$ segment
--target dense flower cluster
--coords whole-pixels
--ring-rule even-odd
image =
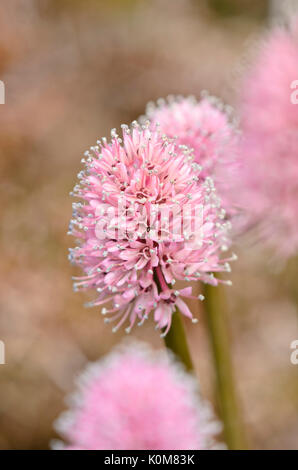
[[[179,365],[159,352],[154,352],[143,345],[133,344],[109,355],[104,359],[90,365],[78,380],[79,390],[75,397],[71,399],[71,409],[58,419],[56,427],[69,444],[58,442],[53,443],[54,448],[69,450],[152,450],[209,449],[215,447],[214,437],[221,429],[220,423],[214,420],[210,406],[200,400],[195,379],[182,370]]]
[[[272,32],[260,47],[258,58],[253,64],[243,83],[240,107],[242,118],[243,138],[241,143],[242,173],[240,180],[241,187],[239,193],[250,217],[249,225],[257,225],[261,232],[262,237],[270,244],[274,246],[278,255],[286,258],[298,252],[298,183],[298,119],[297,88],[298,69],[297,65],[298,51],[298,30],[297,25],[288,31],[279,27]]]
[[[237,150],[238,132],[232,108],[224,104],[217,98],[204,93],[202,99],[198,101],[193,97],[170,97],[166,99],[159,99],[156,104],[151,102],[147,105],[146,116],[154,126],[158,124],[162,132],[169,137],[176,137],[179,144],[186,145],[193,150],[195,162],[202,166],[201,178],[212,177],[224,207],[230,216],[234,211],[236,198],[232,197],[233,179],[237,176],[238,165]]]
[[[175,280],[199,280],[216,285],[219,281],[214,277],[213,272],[229,271],[229,259],[221,259],[222,252],[227,250],[229,243],[227,232],[230,225],[220,204],[211,178],[205,175],[201,176],[202,168],[195,160],[192,150],[163,135],[157,128],[148,123],[142,126],[135,122],[131,127],[123,125],[121,139],[113,129],[111,143],[104,138],[88,151],[83,159],[86,168],[78,174],[80,182],[74,189],[73,195],[80,198],[81,202],[72,204],[74,211],[69,232],[79,239],[79,245],[70,251],[70,260],[84,269],[85,275],[75,280],[74,289],[95,288],[99,296],[89,305],[98,306],[111,302],[111,308],[102,308],[103,315],[112,314],[105,321],[119,320],[114,330],[128,320],[129,325],[126,331],[130,331],[136,320],[141,324],[153,310],[157,328],[169,330],[173,313],[177,306],[183,315],[193,319],[192,313],[180,297],[191,297],[191,286],[178,290],[174,288]]]

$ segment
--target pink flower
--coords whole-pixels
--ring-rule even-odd
[[[232,117],[232,108],[224,105],[219,99],[204,94],[203,99],[199,102],[193,97],[168,97],[167,100],[159,99],[156,106],[153,102],[147,105],[146,116],[154,125],[159,124],[162,133],[170,137],[177,137],[177,142],[194,150],[195,161],[202,166],[201,178],[212,177],[219,195],[222,199],[223,205],[229,216],[235,210],[234,203],[236,199],[231,199],[230,195],[236,174],[238,166],[237,153],[238,132]]]
[[[110,144],[104,139],[86,153],[86,170],[79,174],[80,184],[74,188],[74,192],[83,202],[73,204],[74,212],[69,232],[80,240],[80,245],[70,251],[70,260],[84,269],[85,276],[76,279],[74,289],[95,288],[99,296],[89,305],[98,306],[111,301],[113,307],[101,309],[103,314],[114,314],[105,321],[119,320],[113,331],[128,320],[129,325],[126,331],[130,331],[136,320],[142,324],[152,310],[158,329],[166,328],[165,335],[171,325],[172,316],[177,305],[184,315],[192,319],[192,314],[180,296],[191,297],[191,287],[178,290],[173,288],[176,280],[199,280],[216,285],[218,281],[212,274],[218,271],[229,271],[228,259],[221,259],[221,252],[226,250],[229,242],[226,234],[230,224],[225,221],[224,211],[220,207],[211,178],[207,177],[202,180],[200,176],[200,167],[193,160],[192,152],[186,146],[178,146],[174,140],[163,137],[156,129],[149,129],[149,124],[141,127],[135,122],[131,129],[124,125],[122,140],[112,130],[112,140]]]
[[[54,442],[53,447],[57,449],[98,450],[153,450],[208,449],[214,446],[214,437],[221,429],[220,423],[214,421],[210,406],[200,400],[195,379],[161,352],[154,352],[146,346],[134,343],[108,355],[105,359],[89,365],[78,381],[79,390],[71,401],[71,411],[64,412],[58,420],[55,427],[68,443]]]
[[[298,247],[298,105],[294,103],[291,96],[294,92],[292,88],[292,82],[298,79],[298,25],[290,31],[279,28],[275,29],[262,44],[256,60],[243,83],[240,105],[240,110],[242,119],[243,137],[241,144],[242,166],[242,174],[239,180],[244,203],[247,209],[249,224],[253,225],[257,224],[263,238],[270,244],[274,246],[278,255],[286,258],[297,253]]]

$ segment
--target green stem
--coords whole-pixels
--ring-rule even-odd
[[[175,355],[184,365],[188,371],[192,372],[194,368],[188,346],[185,332],[180,312],[177,309],[172,316],[172,324],[170,330],[164,339],[167,348],[172,351]]]
[[[192,361],[182,320],[181,315],[177,308],[176,309],[172,316],[172,323],[169,331],[164,338],[165,343],[166,347],[174,353],[175,357],[183,363],[186,369],[190,372],[194,370]],[[166,292],[169,288],[165,280],[161,270],[159,266],[154,270],[154,279],[158,287],[160,293],[162,291]]]
[[[221,284],[217,286],[206,285],[204,287],[205,305],[208,327],[213,353],[214,362],[216,373],[216,379],[217,397],[224,426],[225,439],[229,449],[236,450],[242,450],[247,448],[245,440],[235,386],[234,382],[232,362],[230,352],[230,343],[228,329],[227,308],[224,288]]]

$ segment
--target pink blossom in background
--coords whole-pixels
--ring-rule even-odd
[[[221,429],[221,424],[214,420],[210,406],[200,400],[196,386],[196,380],[161,352],[154,352],[144,345],[134,343],[119,349],[98,362],[89,365],[78,381],[79,390],[70,401],[70,410],[62,414],[56,424],[56,429],[68,443],[56,442],[52,446],[57,449],[98,450],[153,450],[208,449],[214,446],[214,437]]]
[[[69,232],[79,239],[79,245],[70,251],[70,260],[84,270],[85,275],[76,279],[74,290],[94,288],[99,295],[89,306],[99,306],[111,302],[113,307],[101,309],[104,315],[113,314],[104,321],[118,320],[113,332],[125,322],[129,322],[126,332],[130,331],[136,320],[141,324],[147,319],[150,312],[154,311],[154,319],[159,330],[165,328],[164,335],[169,330],[173,314],[177,306],[183,315],[196,321],[181,297],[192,297],[192,288],[188,287],[178,290],[173,287],[177,279],[186,281],[199,280],[216,285],[219,281],[214,277],[213,272],[230,271],[229,258],[221,258],[222,252],[227,250],[229,243],[228,230],[231,224],[225,220],[225,211],[221,208],[211,177],[200,178],[201,168],[194,160],[192,152],[185,146],[177,145],[173,139],[166,138],[156,129],[149,128],[149,123],[143,126],[134,123],[132,127],[122,126],[123,134],[121,140],[113,130],[110,144],[104,139],[88,151],[83,161],[87,168],[79,174],[80,184],[75,187],[73,195],[80,198],[81,202],[73,204],[74,211]],[[183,209],[190,206],[201,208],[196,235],[201,234],[199,240],[183,232],[173,239],[172,229],[176,228],[177,215],[184,215]],[[170,227],[163,227],[160,215],[154,215],[157,206],[164,209],[175,208],[177,213],[170,220]],[[99,240],[97,228],[105,222],[104,237]],[[123,216],[126,223],[124,232],[120,227]],[[109,209],[113,209],[113,218],[107,216]],[[124,207],[124,211],[119,209],[119,201]],[[135,221],[141,222],[136,228]],[[184,217],[183,222],[185,229],[186,221]]]
[[[237,198],[231,197],[234,183],[233,179],[237,176],[238,163],[237,154],[238,133],[233,115],[232,107],[223,104],[218,98],[204,94],[200,102],[193,97],[170,97],[166,99],[160,99],[156,103],[148,103],[146,111],[146,116],[154,125],[159,124],[162,133],[170,137],[176,137],[179,144],[186,145],[193,150],[195,161],[202,166],[201,178],[212,177],[224,208],[230,217],[235,212]]]
[[[278,255],[286,258],[297,253],[298,246],[298,105],[292,102],[292,95],[294,91],[291,87],[293,81],[298,80],[298,31],[296,26],[288,30],[277,28],[272,31],[261,45],[257,58],[243,81],[239,106],[241,115],[243,135],[240,152],[242,163],[242,173],[239,179],[240,185],[239,195],[242,199],[247,211],[249,225],[257,225],[259,233],[270,245],[274,247]]]

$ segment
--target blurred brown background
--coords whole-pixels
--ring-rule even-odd
[[[71,278],[75,273],[67,260],[67,249],[75,242],[66,236],[72,201],[68,195],[74,185],[82,153],[100,137],[109,134],[110,128],[129,122],[142,114],[147,101],[171,94],[199,94],[203,88],[233,104],[237,101],[237,86],[263,31],[269,23],[269,2],[264,0],[83,0],[11,0],[0,4],[0,78],[6,85],[6,104],[0,107],[1,237],[1,295],[0,338],[6,344],[6,365],[0,365],[0,449],[46,449],[51,438],[56,437],[51,424],[64,407],[63,397],[71,389],[74,375],[89,360],[93,360],[108,352],[126,333],[112,334],[110,325],[104,325],[98,310],[84,308],[86,295],[73,293]],[[298,310],[293,300],[296,288],[288,273],[293,268],[274,270],[268,260],[270,254],[242,242],[234,248],[240,259],[234,263],[232,277],[234,284],[229,290],[231,344],[238,388],[251,449],[298,449],[298,367],[290,363],[290,342],[298,338]],[[191,348],[204,394],[213,401],[213,371],[203,311],[197,313],[201,320],[197,326],[186,323]],[[150,324],[146,325],[133,331],[133,335],[158,347],[163,343]]]

